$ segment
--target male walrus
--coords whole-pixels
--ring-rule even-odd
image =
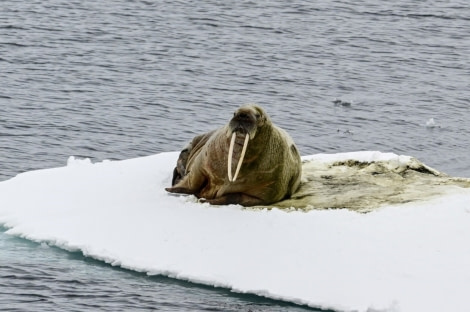
[[[297,149],[291,137],[283,130],[272,123],[269,117],[262,108],[256,105],[245,105],[238,109],[228,124],[216,130],[195,137],[181,153],[174,171],[172,187],[165,189],[169,192],[176,193],[194,194],[202,201],[217,205],[226,204],[240,204],[244,206],[267,205],[287,198],[296,191],[300,184],[301,170],[301,160]]]

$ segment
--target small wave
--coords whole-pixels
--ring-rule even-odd
[[[28,29],[20,26],[14,25],[0,25],[0,29],[6,29],[13,30],[11,29],[18,30],[24,30]]]
[[[337,106],[347,107],[351,107],[351,106],[353,102],[335,98],[333,101],[333,103]]]
[[[444,15],[428,13],[398,13],[387,10],[388,11],[373,12],[369,11],[355,12],[357,13],[367,15],[380,16],[395,17],[404,18],[427,19],[432,18],[432,19],[455,20],[470,20],[470,18],[465,16],[453,15]]]
[[[31,45],[22,44],[14,42],[2,42],[1,41],[0,46],[3,45],[9,46],[22,47],[27,47]]]

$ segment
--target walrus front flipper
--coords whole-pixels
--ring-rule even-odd
[[[194,191],[191,190],[187,188],[181,187],[171,187],[169,188],[165,188],[166,191],[170,193],[190,194],[194,194]]]
[[[175,167],[173,172],[172,185],[173,186],[179,182],[183,177],[178,169],[178,167]]]
[[[191,142],[186,145],[180,153],[177,162],[175,169],[174,167],[172,182],[172,186],[174,186],[180,182],[186,175],[188,170],[188,161],[190,157],[194,157],[201,149],[205,144],[210,137],[215,131],[214,130],[207,133],[194,137]]]
[[[239,204],[243,206],[251,206],[267,204],[262,199],[255,197],[242,193],[231,193],[223,195],[223,196],[212,199],[200,199],[200,202],[207,202],[213,205],[222,205],[235,204]]]
[[[190,142],[180,153],[178,158],[176,167],[174,168],[172,182],[172,186],[176,185],[177,183],[181,181],[186,174],[186,169],[187,163],[192,147],[192,142]]]

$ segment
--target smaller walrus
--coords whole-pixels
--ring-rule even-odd
[[[238,109],[228,124],[216,130],[195,137],[181,152],[173,173],[172,187],[165,189],[169,192],[176,193],[194,194],[202,201],[217,205],[226,204],[240,204],[244,206],[267,205],[289,197],[299,188],[301,174],[301,159],[297,149],[291,137],[283,130],[272,123],[269,117],[261,107],[256,105],[245,105]]]

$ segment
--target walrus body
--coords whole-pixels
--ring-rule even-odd
[[[218,205],[223,204],[240,204],[245,206],[262,205],[267,205],[287,198],[296,191],[300,184],[301,170],[301,159],[293,140],[284,130],[272,124],[269,118],[262,108],[256,105],[246,105],[238,109],[228,124],[221,128],[195,137],[181,153],[175,169],[171,188],[166,188],[167,192],[177,193],[194,194],[203,201]]]

